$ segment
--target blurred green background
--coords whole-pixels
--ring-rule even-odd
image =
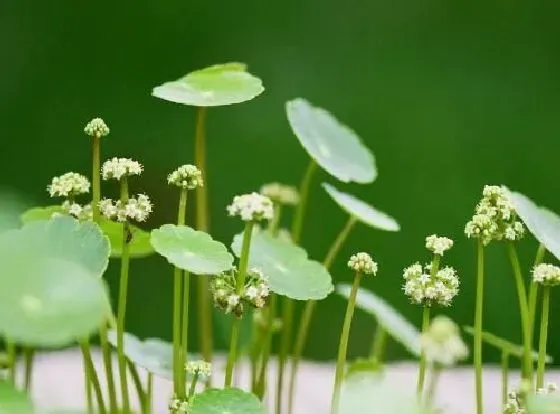
[[[448,313],[463,325],[472,323],[474,299],[474,245],[461,234],[485,184],[505,184],[560,213],[557,182],[560,127],[560,3],[553,1],[370,0],[201,1],[131,2],[97,1],[91,4],[60,1],[39,2],[5,0],[0,7],[0,41],[2,53],[0,100],[2,148],[0,155],[1,186],[23,193],[30,204],[49,204],[45,188],[51,177],[72,170],[89,174],[89,140],[81,129],[94,116],[104,117],[112,132],[103,143],[103,157],[128,156],[144,163],[147,172],[133,184],[133,190],[147,192],[156,202],[156,212],[147,225],[152,228],[175,219],[176,193],[165,184],[166,174],[179,165],[193,160],[194,110],[150,97],[151,88],[195,69],[232,60],[246,62],[252,72],[263,79],[266,93],[252,102],[208,111],[208,170],[212,235],[228,244],[240,227],[240,221],[226,217],[225,208],[235,194],[252,191],[272,179],[297,185],[309,160],[288,127],[283,103],[299,95],[327,109],[355,130],[375,153],[380,176],[372,185],[340,185],[323,173],[315,180],[302,242],[314,258],[321,260],[346,218],[318,185],[324,179],[390,213],[403,225],[400,233],[385,233],[357,226],[333,270],[335,280],[349,282],[352,274],[345,269],[346,258],[357,249],[371,252],[380,265],[379,277],[364,284],[386,298],[416,324],[420,323],[420,309],[408,303],[401,291],[402,269],[416,260],[428,260],[423,238],[432,233],[454,237],[456,246],[444,259],[461,271],[462,292]],[[170,337],[172,271],[163,259],[154,257],[132,263],[127,329],[140,336]],[[517,342],[520,334],[516,295],[504,245],[489,247],[485,328]],[[317,360],[334,358],[346,303],[334,294],[319,305],[306,355]],[[367,354],[374,328],[372,318],[358,312],[353,329],[350,352],[352,356]],[[559,304],[552,300],[550,353],[560,359]],[[519,245],[527,271],[537,246],[530,237]],[[118,262],[113,262],[108,275],[116,295]],[[407,357],[399,346],[389,346],[389,357]],[[115,195],[115,186],[103,184],[106,195]],[[494,362],[498,356],[489,349],[485,356]]]

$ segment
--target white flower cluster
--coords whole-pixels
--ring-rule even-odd
[[[125,176],[139,175],[142,173],[143,169],[142,165],[136,161],[126,158],[122,158],[114,157],[109,160],[103,163],[102,168],[102,176],[104,180],[114,179],[119,180]]]
[[[375,275],[378,269],[377,263],[372,259],[370,255],[364,252],[360,252],[351,256],[347,264],[349,268],[359,273],[366,274],[371,274]]]
[[[133,220],[141,223],[147,219],[153,208],[152,204],[148,196],[144,194],[141,194],[136,197],[130,197],[124,205],[120,200],[114,201],[110,199],[102,199],[99,204],[101,213],[108,219],[115,219],[120,222],[125,222],[129,220]]]
[[[527,381],[523,381],[521,385],[518,390],[514,391],[508,393],[508,399],[503,412],[505,414],[527,414],[526,404],[526,400],[528,395],[531,391],[531,385]],[[536,392],[537,395],[543,395],[555,393],[557,389],[557,385],[554,383],[549,383],[543,388],[537,389]]]
[[[270,291],[269,286],[267,280],[264,275],[259,269],[253,268],[248,273],[248,280],[245,287],[243,294],[243,298],[250,303],[256,308],[263,308],[266,303],[266,299],[270,296]]]
[[[274,213],[272,201],[267,197],[255,192],[237,196],[234,197],[232,204],[227,206],[227,210],[230,216],[234,216],[236,215],[240,216],[243,221],[252,221],[269,220],[273,218]]]
[[[171,413],[176,414],[186,414],[189,412],[190,406],[188,401],[186,400],[182,400],[178,398],[174,395],[169,401],[168,408]]]
[[[525,230],[522,222],[518,221],[513,206],[506,195],[506,191],[501,186],[485,186],[483,192],[483,197],[476,207],[475,213],[472,218],[466,225],[464,230],[467,237],[472,238],[480,238],[485,246],[493,240],[518,240],[523,237]]]
[[[170,174],[167,176],[168,184],[173,185],[191,190],[203,186],[202,172],[194,165],[187,164],[181,166]]]
[[[426,248],[432,252],[437,255],[443,256],[444,252],[450,249],[453,245],[453,240],[445,237],[439,237],[434,234],[426,237]]]
[[[404,292],[410,298],[413,303],[427,305],[438,304],[442,306],[449,306],[453,298],[458,294],[460,282],[458,277],[454,268],[448,266],[438,270],[434,277],[431,276],[431,270],[432,264],[427,264],[424,268],[418,263],[404,269],[403,277],[405,281],[403,288]]]
[[[191,375],[197,375],[203,377],[210,377],[212,372],[212,367],[211,363],[201,360],[197,360],[195,361],[191,361],[186,364],[185,368],[187,373]]]
[[[445,316],[439,315],[434,317],[427,331],[421,335],[421,346],[426,358],[430,363],[442,366],[450,366],[454,365],[458,362],[467,358],[469,354],[468,348],[461,338],[459,328],[452,320]]]
[[[81,221],[92,220],[93,216],[91,204],[83,205],[67,200],[62,204],[63,211]]]
[[[269,198],[276,203],[288,205],[297,205],[299,202],[299,192],[295,187],[275,182],[263,185],[260,190],[261,194]]]
[[[46,187],[51,197],[68,197],[72,198],[77,195],[81,194],[88,193],[90,189],[90,181],[83,175],[73,172],[69,172],[53,178],[51,184]]]
[[[108,135],[110,131],[108,127],[105,123],[101,118],[93,118],[84,128],[84,133],[90,136],[102,137]]]
[[[556,266],[549,264],[543,263],[536,266],[533,270],[533,282],[541,284],[547,286],[555,286],[560,285],[560,268]]]

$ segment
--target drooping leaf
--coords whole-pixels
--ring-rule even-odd
[[[356,306],[375,317],[377,321],[387,332],[393,339],[400,343],[413,355],[418,357],[421,353],[420,337],[420,333],[417,328],[403,317],[398,311],[388,304],[385,300],[371,292],[364,289],[360,289],[357,294],[356,301]],[[350,297],[351,286],[347,284],[339,284],[336,288],[337,293],[347,299]]]
[[[323,299],[331,293],[333,288],[331,275],[323,265],[315,261],[308,259],[306,252],[289,241],[273,237],[269,233],[256,228],[252,235],[248,266],[260,269],[267,278],[270,290],[278,294],[297,300],[318,300]],[[236,256],[240,258],[243,235],[242,233],[235,236],[231,247]]]
[[[61,205],[52,205],[50,206],[41,206],[33,207],[24,212],[21,216],[21,220],[24,225],[34,221],[48,220],[52,218],[54,214],[58,213],[63,215],[64,211]]]
[[[224,389],[209,389],[199,394],[196,394],[193,398],[189,413],[192,414],[266,414],[265,410],[258,398],[252,394],[236,388],[228,388]]]
[[[0,413],[5,414],[34,414],[34,408],[32,403],[25,392],[15,389],[13,385],[8,381],[0,381]]]
[[[149,256],[155,252],[150,241],[150,233],[134,225],[129,224],[130,233],[131,237],[128,243],[129,254],[131,258],[140,258]],[[102,218],[100,221],[100,226],[105,235],[109,237],[111,245],[111,258],[117,258],[121,257],[123,244],[123,223],[117,222]]]
[[[366,203],[349,194],[340,191],[330,184],[323,183],[322,186],[333,200],[347,213],[363,223],[371,227],[387,231],[400,231],[400,226],[393,218],[387,214],[378,210]]]
[[[221,243],[212,239],[210,235],[204,232],[195,230],[189,227],[170,224],[166,224],[157,229],[153,230],[151,234],[151,243],[155,250],[172,264],[177,267],[195,274],[202,275],[215,275],[232,268],[234,259],[225,246]]]
[[[560,394],[554,392],[550,393],[529,395],[527,398],[527,414],[555,414],[560,413]]]
[[[152,93],[154,97],[181,104],[200,107],[208,107],[230,105],[250,100],[261,94],[264,90],[261,80],[248,72],[244,64],[232,62],[212,66],[192,72],[177,80],[165,83],[153,89]]]
[[[317,164],[331,175],[343,182],[372,183],[377,176],[377,171],[374,157],[370,150],[365,146],[355,132],[338,121],[335,117],[325,110],[314,106],[305,99],[297,98],[286,103],[287,117],[293,132],[309,155]]]
[[[482,332],[482,341],[500,350],[506,352],[510,355],[515,357],[522,358],[524,353],[524,347],[509,341],[491,333],[487,332]],[[468,335],[474,336],[475,331],[473,327],[469,326],[464,326],[463,329]],[[538,352],[533,350],[531,354],[533,360],[536,361],[538,360]],[[554,359],[550,356],[546,354],[545,361],[547,363],[552,363]]]

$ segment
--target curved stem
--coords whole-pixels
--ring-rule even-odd
[[[539,389],[544,387],[544,381],[545,365],[547,342],[548,325],[549,313],[550,291],[550,286],[543,286],[542,310],[540,327],[539,348],[538,360],[537,379],[537,383],[536,387]]]
[[[531,332],[530,336],[532,340],[534,339],[535,325],[535,321],[536,307],[538,292],[538,284],[532,281],[531,281],[529,289],[529,297],[528,301],[529,311],[529,320]],[[546,251],[544,244],[540,244],[537,250],[533,267],[537,266],[541,263],[544,258]]]
[[[277,295],[273,293],[270,300],[268,307],[266,326],[266,331],[262,349],[262,360],[260,366],[260,370],[257,383],[256,391],[256,395],[262,400],[264,396],[268,371],[268,364],[270,356],[272,344],[273,328],[277,299]]]
[[[130,259],[129,255],[128,232],[128,222],[123,222],[123,242],[121,258],[121,266],[119,292],[117,323],[117,351],[119,370],[120,382],[122,397],[123,410],[126,414],[130,413],[130,406],[128,388],[126,362],[126,357],[124,353],[124,338],[127,299],[129,264]],[[128,198],[128,184],[126,176],[121,179],[121,191],[120,198],[122,205],[126,205]]]
[[[101,414],[106,414],[106,409],[104,403],[99,380],[92,361],[89,343],[89,341],[84,339],[80,343],[80,345],[84,361],[85,367],[84,371],[86,372],[88,377],[86,385],[91,382],[94,391],[96,396],[98,413]]]
[[[31,348],[24,348],[24,364],[25,368],[24,383],[24,387],[25,391],[29,393],[31,389],[32,375],[33,370],[34,354],[34,350]]]
[[[502,402],[504,410],[508,400],[508,395],[509,391],[508,389],[509,373],[509,353],[502,349],[501,356],[501,372],[502,394]]]
[[[254,223],[253,221],[246,222],[243,238],[242,247],[240,256],[239,267],[236,282],[236,294],[240,295],[244,286],[249,258],[251,240]],[[235,318],[232,327],[230,345],[226,368],[224,388],[231,387],[234,367],[235,366],[239,332],[241,327],[241,318]]]
[[[383,360],[384,351],[387,343],[388,335],[386,330],[378,323],[374,336],[372,344],[372,350],[371,348],[370,358],[375,361],[379,364],[381,364]]]
[[[136,390],[139,402],[139,406],[142,411],[144,407],[146,395],[145,395],[138,371],[134,363],[127,358],[126,362],[131,375],[132,380]]]
[[[513,242],[508,242],[507,245],[509,257],[513,270],[516,284],[520,311],[523,335],[523,346],[524,350],[523,355],[523,378],[528,379],[532,384],[533,378],[533,365],[531,353],[532,349],[531,331],[529,321],[529,313],[526,290],[518,257]]]
[[[422,351],[421,356],[419,367],[419,372],[417,382],[417,391],[418,395],[421,395],[423,391],[425,379],[427,361],[426,360],[426,356],[424,351]],[[421,331],[423,335],[429,329],[430,319],[430,306],[424,305],[423,309],[422,318],[422,326]]]
[[[344,323],[339,344],[334,386],[331,402],[331,414],[336,414],[338,411],[338,406],[340,391],[340,389],[344,375],[344,369],[346,361],[348,342],[350,331],[355,305],[356,298],[362,274],[358,273],[355,276],[354,281],[348,301]]]
[[[482,365],[482,334],[483,312],[484,275],[484,246],[481,240],[479,238],[477,249],[477,281],[476,294],[475,317],[475,326],[473,352],[473,357],[475,368],[476,409],[476,414],[483,414],[483,408]]]

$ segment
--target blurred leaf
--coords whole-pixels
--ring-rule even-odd
[[[172,264],[177,267],[198,275],[214,275],[223,272],[232,268],[234,259],[225,246],[221,243],[212,239],[210,235],[204,232],[195,230],[186,226],[179,226],[171,224],[166,224],[157,229],[153,230],[151,234],[151,243],[155,250]]]
[[[293,132],[310,156],[317,164],[331,175],[343,182],[372,183],[378,175],[373,154],[362,142],[355,132],[338,121],[335,117],[325,110],[314,106],[302,97],[286,102],[287,117]]]
[[[551,393],[549,394],[543,394],[529,395],[527,398],[527,414],[556,414],[560,413],[560,395],[556,393]]]
[[[93,333],[111,310],[106,289],[101,277],[108,264],[109,242],[94,223],[81,223],[66,215],[49,220],[32,222],[19,229],[8,231],[0,235],[0,274],[2,278],[0,293],[0,333],[23,345],[53,347],[66,345],[78,338]]]
[[[373,207],[349,194],[340,191],[330,184],[323,183],[322,186],[330,196],[343,210],[363,223],[374,228],[387,231],[399,231],[401,226],[391,217],[385,213],[377,210]]]
[[[132,237],[129,243],[128,242],[130,257],[133,258],[140,258],[149,256],[155,252],[150,241],[150,233],[134,225],[129,224],[129,227]],[[111,258],[120,258],[122,253],[123,239],[123,229],[124,223],[117,222],[102,218],[100,221],[100,226],[105,235],[109,237],[111,245]]]
[[[368,359],[360,358],[355,361],[349,364],[346,373],[346,377],[349,377],[353,375],[361,375],[365,373],[369,374],[373,373],[380,374],[383,370],[383,365],[377,361],[373,359]]]
[[[189,414],[266,414],[265,410],[258,398],[252,394],[236,388],[227,388],[225,389],[209,389],[201,393],[194,396],[190,408]]]
[[[33,404],[25,392],[15,389],[11,383],[7,381],[0,381],[0,414],[34,414]]]
[[[64,211],[61,205],[52,205],[50,206],[41,206],[33,207],[24,212],[21,216],[21,221],[24,225],[34,221],[48,220],[52,218],[53,214],[58,213],[64,214]]]
[[[153,89],[152,93],[154,97],[181,104],[200,107],[207,107],[229,105],[250,100],[261,94],[264,90],[261,80],[247,72],[245,64],[233,62],[213,66],[192,72],[177,80],[165,83]]]
[[[388,304],[385,300],[371,292],[361,288],[357,293],[356,306],[375,317],[377,321],[387,332],[393,339],[400,343],[413,355],[419,357],[421,353],[420,337],[420,333],[417,328],[404,318],[398,311]],[[352,286],[347,284],[339,284],[336,288],[336,292],[348,300]]]
[[[249,266],[259,268],[267,278],[270,290],[278,294],[297,300],[319,300],[324,298],[332,292],[333,288],[331,276],[322,264],[308,259],[306,251],[298,247],[291,242],[274,237],[265,231],[255,228],[253,232],[249,257]],[[237,257],[240,257],[243,233],[235,235],[231,247]]]

